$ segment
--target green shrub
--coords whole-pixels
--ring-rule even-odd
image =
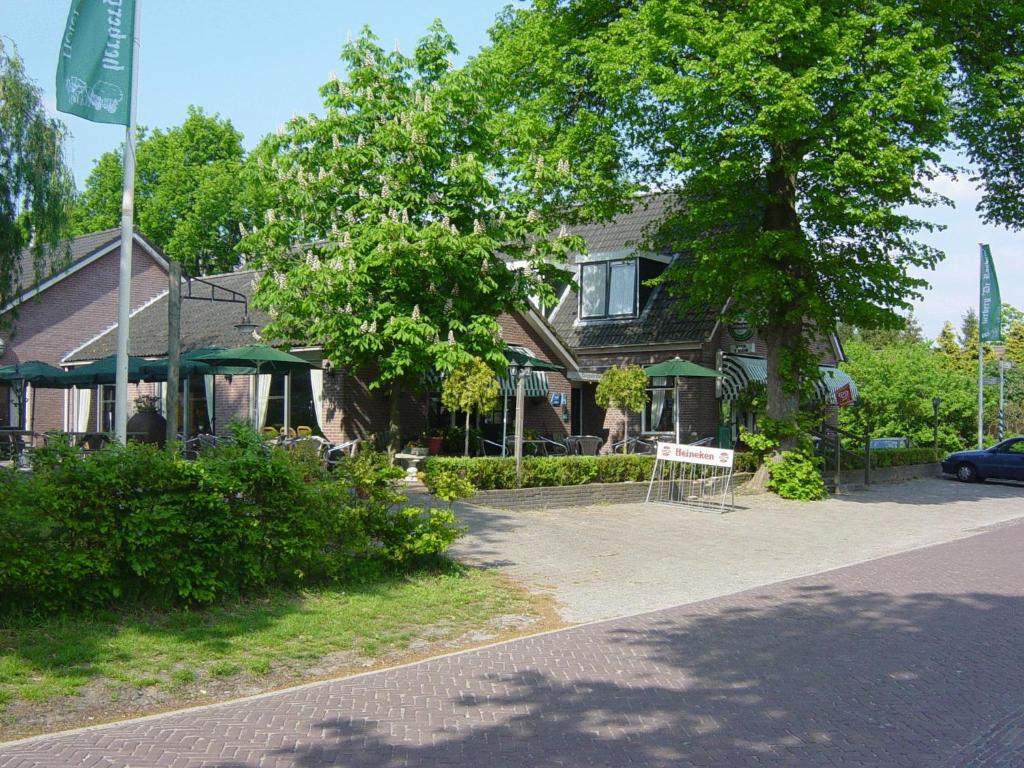
[[[483,457],[473,458],[429,457],[422,464],[421,475],[429,491],[434,494],[443,484],[445,475],[453,474],[467,481],[477,490],[512,489],[518,487],[543,487],[650,480],[655,458],[651,455],[617,455],[524,457],[522,461],[522,484],[516,482],[515,459],[508,457]]]
[[[770,477],[767,485],[768,489],[775,492],[783,498],[802,500],[815,500],[825,498],[827,494],[821,475],[821,459],[804,450],[783,451],[780,459],[769,466]]]
[[[33,472],[0,471],[0,605],[56,608],[102,604],[121,599],[207,603],[226,593],[340,578],[370,559],[398,563],[443,551],[459,534],[450,511],[413,508],[391,485],[401,471],[372,451],[342,462],[332,476],[324,472],[315,456],[271,447],[248,427],[234,427],[234,441],[204,452],[195,462],[141,443],[116,446],[88,455],[62,444],[35,452]]]
[[[756,472],[762,462],[759,455],[753,452],[738,452],[734,454],[734,472]]]
[[[871,468],[880,468],[932,463],[940,461],[946,453],[940,451],[936,451],[931,447],[910,447],[912,448],[878,449],[871,451]],[[851,452],[844,449],[841,455],[841,469],[846,470],[863,469],[864,465],[863,447],[857,451]],[[835,469],[834,447],[832,450],[825,450],[822,454],[826,468]]]

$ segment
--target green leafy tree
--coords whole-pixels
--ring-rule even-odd
[[[47,116],[40,89],[26,76],[23,64],[15,49],[8,50],[0,38],[0,307],[9,301],[22,278],[19,254],[27,246],[31,247],[34,260],[35,277],[40,277],[63,255],[56,245],[66,233],[68,211],[74,192],[73,178],[64,161],[63,146],[66,130],[62,123]]]
[[[599,139],[578,145],[579,165],[613,173],[627,192],[636,181],[678,190],[676,203],[650,244],[684,253],[664,274],[668,289],[686,305],[719,307],[732,296],[731,312],[743,312],[758,329],[768,354],[768,416],[791,420],[797,412],[801,375],[810,375],[814,363],[808,340],[842,321],[864,328],[896,326],[926,282],[908,275],[908,268],[935,265],[941,254],[914,239],[928,225],[909,213],[907,205],[936,203],[927,186],[950,125],[946,81],[951,55],[907,4],[893,0],[864,4],[832,0],[810,6],[798,0],[734,3],[723,0],[685,1],[536,0],[530,9],[506,12],[494,33],[495,49],[489,56],[503,60],[516,87],[514,108],[530,116],[543,109],[554,133],[576,135],[583,124]]]
[[[500,125],[482,95],[488,91],[483,72],[452,69],[448,60],[456,51],[453,40],[437,21],[410,56],[381,49],[368,29],[341,50],[347,79],[333,78],[321,88],[325,115],[296,117],[268,140],[274,151],[257,166],[271,202],[264,222],[240,244],[265,270],[256,283],[255,301],[272,315],[264,334],[287,339],[302,338],[322,345],[325,357],[351,370],[371,370],[371,388],[386,388],[390,396],[390,434],[393,445],[400,433],[399,406],[405,391],[419,387],[427,373],[452,370],[475,356],[500,373],[506,367],[496,316],[526,307],[531,293],[550,302],[558,263],[580,240],[562,233],[550,236],[559,205],[539,202],[542,190],[556,189],[571,174],[565,162],[546,162],[543,155],[517,157],[505,152]]]
[[[954,359],[924,343],[899,343],[877,348],[861,341],[851,341],[845,348],[848,360],[840,366],[857,382],[859,397],[854,405],[840,410],[840,426],[855,433],[876,436],[906,436],[919,445],[930,445],[933,439],[934,417],[932,398],[941,397],[938,432],[940,447],[953,450],[969,444],[976,428],[976,382],[970,370],[965,369]]]
[[[171,258],[181,263],[186,273],[197,274],[230,270],[239,262],[235,247],[241,236],[240,228],[252,214],[245,206],[247,192],[244,184],[242,136],[227,119],[205,114],[202,109],[192,106],[183,124],[166,130],[140,131],[136,149],[137,163],[136,206],[138,227]],[[88,177],[74,213],[74,232],[81,234],[116,226],[120,220],[123,165],[121,151],[102,154]]]
[[[1024,150],[1024,56],[1024,4],[1002,0],[971,0],[961,3],[950,3],[939,0],[923,0],[916,4],[923,19],[934,27],[939,38],[952,46],[956,68],[948,78],[953,87],[956,106],[955,133],[976,171],[973,179],[984,192],[978,208],[987,222],[1004,224],[1018,230],[1024,227]]]
[[[469,456],[470,415],[475,410],[482,412],[492,410],[498,405],[499,385],[491,368],[481,360],[474,359],[458,366],[446,376],[442,383],[441,400],[444,406],[453,412],[460,411],[465,412],[465,434],[464,455]]]
[[[1010,325],[1005,335],[1006,358],[1012,362],[1017,367],[1024,367],[1024,321],[1017,321]]]
[[[881,348],[895,343],[908,342],[918,343],[925,341],[922,330],[912,313],[903,318],[901,327],[885,328],[868,328],[862,329],[841,322],[837,327],[837,334],[844,345],[851,340],[863,341],[876,348]]]
[[[647,401],[648,377],[641,367],[634,365],[612,366],[603,373],[596,388],[595,401],[601,408],[608,409],[613,408],[623,411],[624,436],[622,452],[627,453],[629,433],[629,412],[641,412]]]

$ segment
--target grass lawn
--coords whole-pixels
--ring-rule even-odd
[[[330,677],[551,627],[555,619],[544,603],[492,572],[450,565],[409,576],[376,579],[363,584],[266,595],[200,609],[99,611],[95,613],[46,617],[21,616],[0,618],[0,740],[269,690],[313,679]]]

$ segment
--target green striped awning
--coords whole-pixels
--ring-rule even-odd
[[[833,405],[837,405],[835,390],[848,384],[855,402],[858,398],[858,391],[855,383],[847,373],[839,369],[829,366],[819,366],[821,377],[814,383],[815,391],[818,399],[823,400]]]
[[[722,381],[721,391],[723,399],[736,400],[743,389],[753,383],[767,383],[767,361],[763,358],[728,354],[723,356],[722,371],[725,377]],[[847,373],[835,367],[822,365],[819,369],[820,377],[813,384],[817,399],[825,401],[830,404],[836,405],[835,390],[848,384],[855,400],[858,396],[856,385]]]
[[[736,355],[723,355],[722,362],[722,371],[725,376],[721,381],[721,390],[723,399],[734,400],[738,399],[740,392],[751,384],[756,382],[767,383],[767,361],[763,358],[742,356]]]
[[[532,371],[525,376],[524,387],[526,397],[546,397],[549,390],[548,378],[546,372],[542,371]],[[516,397],[516,383],[514,377],[509,374],[504,377],[499,378],[500,390],[500,396]]]

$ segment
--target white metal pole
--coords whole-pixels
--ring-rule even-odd
[[[998,364],[999,368],[999,403],[998,414],[997,435],[1000,442],[1004,439],[1004,366],[1001,359]]]
[[[115,439],[122,444],[126,443],[127,425],[129,327],[132,263],[135,171],[135,142],[140,41],[141,0],[137,0],[135,6],[129,123],[126,129],[122,206],[120,266],[119,272],[117,348],[115,378]]]
[[[502,434],[502,457],[507,456],[507,431],[508,409],[508,393],[506,388],[503,398],[503,411]]]

